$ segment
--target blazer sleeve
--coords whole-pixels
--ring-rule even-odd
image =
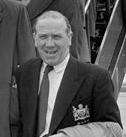
[[[83,125],[79,125],[71,127],[66,128],[59,131],[58,133],[62,133],[63,136],[64,134],[64,137],[125,137],[124,134],[125,136],[124,132],[118,123],[110,122],[95,122],[91,123]]]
[[[115,99],[114,90],[114,86],[111,78],[108,72],[109,71],[103,70],[101,71],[99,71],[96,76],[95,80],[92,95],[93,93],[92,99],[93,97],[93,109],[92,114],[93,120],[94,122],[98,121],[107,122],[105,121],[115,122],[119,123],[122,128],[122,124],[121,121],[119,108]]]

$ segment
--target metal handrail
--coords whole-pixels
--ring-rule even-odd
[[[86,4],[85,5],[85,9],[84,10],[86,15],[88,8],[89,10],[89,8],[91,1],[92,0],[87,0]]]

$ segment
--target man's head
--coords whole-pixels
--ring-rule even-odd
[[[71,46],[71,42],[72,34],[71,27],[68,20],[60,13],[56,11],[48,11],[44,13],[39,17],[37,19],[34,26],[35,30],[35,39],[36,47],[37,47],[41,57],[43,60],[45,62],[50,65],[54,66],[57,65],[62,62],[69,52],[69,47]]]

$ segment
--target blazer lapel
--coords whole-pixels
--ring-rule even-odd
[[[77,92],[80,85],[84,78],[84,77],[82,78],[78,77],[78,66],[77,61],[74,61],[76,60],[72,58],[74,57],[70,57],[70,59],[67,66],[65,71],[64,74],[59,90],[57,96],[53,112],[50,128],[50,133],[52,134],[55,130],[63,118],[72,100]]]
[[[26,113],[25,112],[24,116],[27,120],[26,119],[27,123],[25,124],[27,124],[29,128],[29,132],[28,130],[29,134],[33,134],[31,133],[30,132],[33,130],[36,123],[33,122],[36,122],[37,114],[37,103],[38,95],[39,79],[40,71],[42,62],[41,59],[37,59],[30,67],[29,74],[26,74],[27,77],[23,79],[25,79],[25,83],[23,84],[27,85],[27,89],[25,86],[26,90],[25,88],[24,91],[26,93],[24,93],[26,96],[26,101],[24,105],[25,105]]]

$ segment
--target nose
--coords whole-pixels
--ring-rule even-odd
[[[46,46],[49,47],[55,46],[54,45],[54,40],[50,37],[49,37],[46,42]]]

